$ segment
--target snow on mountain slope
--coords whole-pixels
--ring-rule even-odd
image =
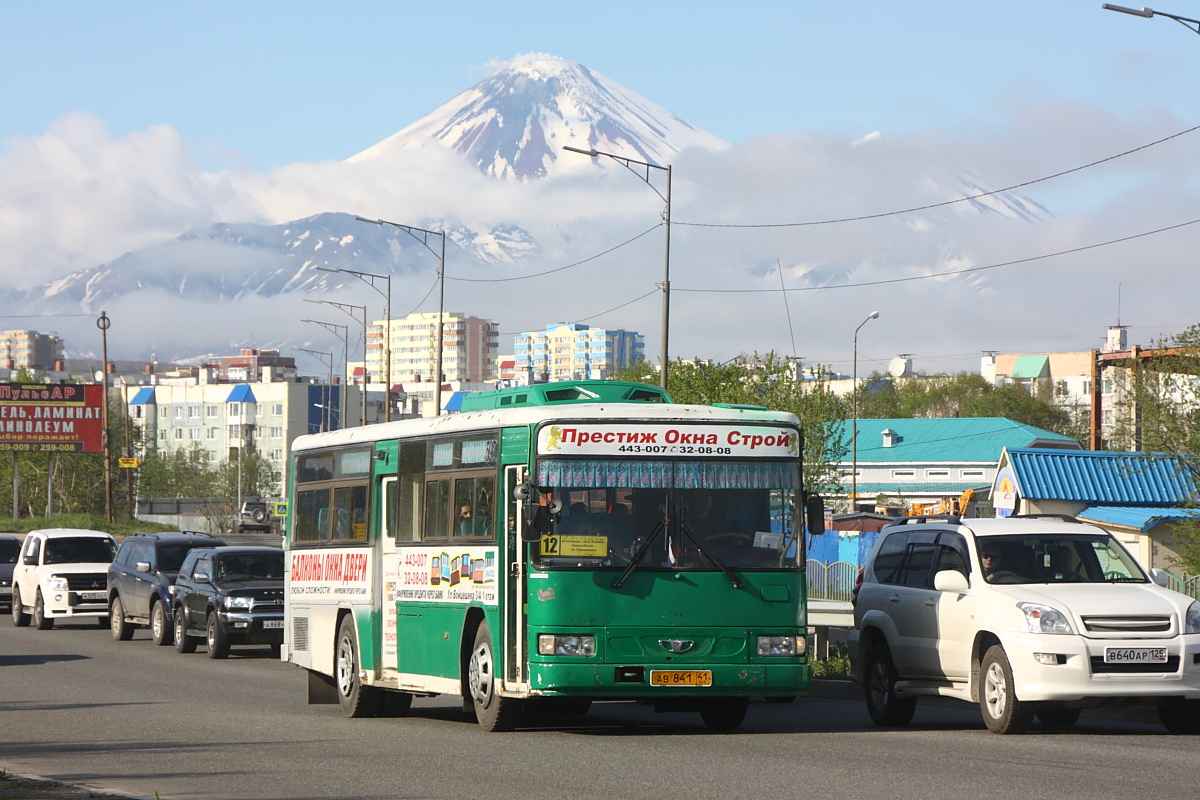
[[[668,164],[676,153],[691,147],[721,149],[727,146],[723,140],[694,127],[644,97],[583,66],[552,55],[535,53],[523,55],[418,121],[347,160],[353,163],[382,161],[401,149],[421,147],[435,141],[460,153],[486,174],[496,177],[524,179],[542,177],[552,171],[564,145],[608,151],[659,164]]]
[[[217,223],[149,248],[125,254],[116,259],[28,290],[22,300],[37,307],[92,311],[125,294],[153,288],[177,296],[206,301],[229,301],[252,296],[270,297],[287,293],[310,293],[332,289],[356,280],[326,270],[346,269],[398,273],[431,267],[419,246],[404,233],[385,226],[370,225],[343,213],[326,213],[277,225]],[[537,249],[530,235],[517,226],[505,225],[477,232],[457,224],[447,231],[450,239],[481,262],[508,261]]]

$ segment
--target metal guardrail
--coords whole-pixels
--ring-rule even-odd
[[[840,561],[827,564],[821,561],[809,559],[806,564],[807,596],[809,600],[825,600],[849,603],[859,567],[853,563]]]

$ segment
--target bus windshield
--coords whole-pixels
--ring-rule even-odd
[[[796,569],[803,563],[796,524],[798,465],[794,462],[676,462],[544,461],[538,467],[538,488],[563,504],[560,518],[533,548],[539,568],[624,568],[637,558],[637,568],[667,568],[676,570],[755,569]]]

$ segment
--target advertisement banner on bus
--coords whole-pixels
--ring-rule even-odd
[[[371,551],[358,548],[350,551],[320,550],[292,551],[291,556],[289,574],[290,595],[296,600],[320,597],[339,597],[349,599],[365,599],[369,597]]]
[[[624,457],[660,456],[705,458],[718,457],[751,458],[795,457],[799,451],[798,435],[794,429],[779,426],[722,424],[647,424],[612,422],[608,423],[576,423],[547,425],[538,430],[537,453],[543,455],[613,456]]]
[[[397,600],[455,603],[481,602],[487,605],[497,604],[496,549],[492,547],[434,547],[402,548],[398,551],[399,571]]]

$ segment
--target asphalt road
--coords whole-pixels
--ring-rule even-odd
[[[141,629],[131,642],[115,643],[105,628],[61,625],[48,632],[16,628],[0,617],[0,769],[164,798],[360,798],[705,798],[709,797],[948,798],[1112,797],[1195,798],[1200,784],[1200,741],[1165,734],[1152,710],[1089,711],[1070,733],[1033,732],[1024,736],[996,736],[985,731],[975,708],[947,701],[920,706],[911,728],[887,731],[874,728],[856,694],[821,686],[822,697],[803,698],[790,705],[752,704],[745,726],[733,734],[711,734],[694,714],[654,714],[650,708],[628,704],[599,704],[579,723],[531,728],[508,734],[486,734],[461,714],[457,698],[418,700],[407,719],[349,720],[333,706],[306,706],[304,673],[271,658],[267,649],[236,648],[228,661],[210,661],[203,652],[181,656],[171,648],[155,648]]]

